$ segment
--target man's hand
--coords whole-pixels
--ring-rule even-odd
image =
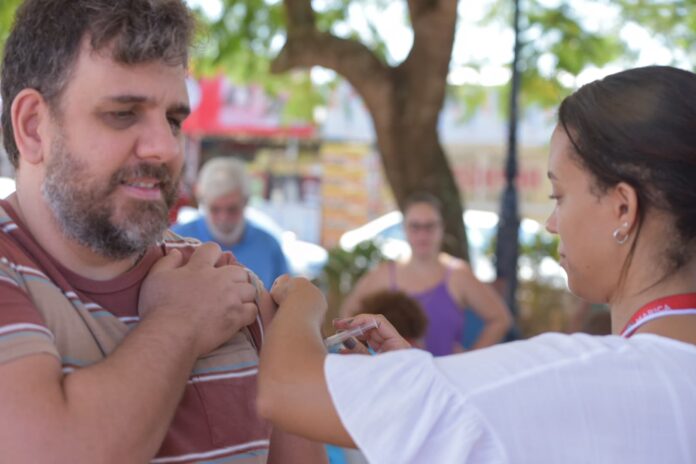
[[[255,301],[257,289],[250,281],[247,271],[239,265],[219,265],[222,253],[219,246],[213,243],[207,243],[198,247],[193,253],[188,261],[184,263],[182,254],[175,249],[159,260],[151,269],[140,290],[139,303],[139,313],[142,318],[163,316],[170,323],[186,327],[190,331],[194,348],[199,355],[208,353],[228,340],[243,327],[254,322],[259,311]]]
[[[240,328],[253,322],[257,314],[255,287],[249,282],[246,270],[240,266],[228,264],[231,256],[222,254],[218,245],[200,245],[186,262],[179,251],[174,250],[154,264],[142,286],[139,297],[140,323],[102,360],[63,376],[59,358],[46,354],[34,354],[0,365],[0,398],[7,399],[0,408],[0,446],[3,462],[119,462],[149,462],[161,446],[180,402],[196,359],[230,339]]]

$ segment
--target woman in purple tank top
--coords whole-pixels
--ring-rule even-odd
[[[408,198],[404,211],[404,221],[405,233],[411,249],[411,255],[406,262],[385,262],[364,276],[357,284],[341,308],[341,314],[348,316],[360,311],[361,299],[374,292],[386,289],[403,290],[420,302],[428,317],[428,328],[424,347],[437,357],[463,351],[461,340],[464,321],[463,312],[466,307],[476,312],[484,320],[484,327],[473,349],[489,346],[501,340],[511,324],[511,316],[503,301],[491,287],[477,279],[466,262],[441,252],[444,230],[440,204],[436,197],[420,192]]]

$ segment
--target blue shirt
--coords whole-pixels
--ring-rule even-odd
[[[232,252],[238,261],[253,271],[263,282],[268,290],[276,278],[281,275],[289,272],[287,261],[279,243],[273,236],[266,231],[254,225],[247,219],[241,239],[235,244],[231,246],[220,244],[223,250]],[[192,237],[204,242],[215,241],[208,228],[204,218],[201,217],[193,221],[172,226],[174,232],[184,237]]]

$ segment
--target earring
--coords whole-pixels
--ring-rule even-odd
[[[621,236],[621,229],[624,228],[628,228],[628,223],[624,222],[621,227],[617,228],[613,231],[612,235],[617,244],[622,245],[627,241],[630,235],[631,234],[625,233],[627,234],[622,237]]]

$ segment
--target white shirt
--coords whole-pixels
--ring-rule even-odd
[[[641,334],[632,337],[547,334],[526,341],[510,343],[461,355],[433,358],[429,353],[418,350],[402,350],[373,357],[357,355],[328,355],[325,365],[325,374],[332,399],[344,426],[371,464],[524,463],[586,463],[599,464],[696,463],[696,346],[653,335]]]

